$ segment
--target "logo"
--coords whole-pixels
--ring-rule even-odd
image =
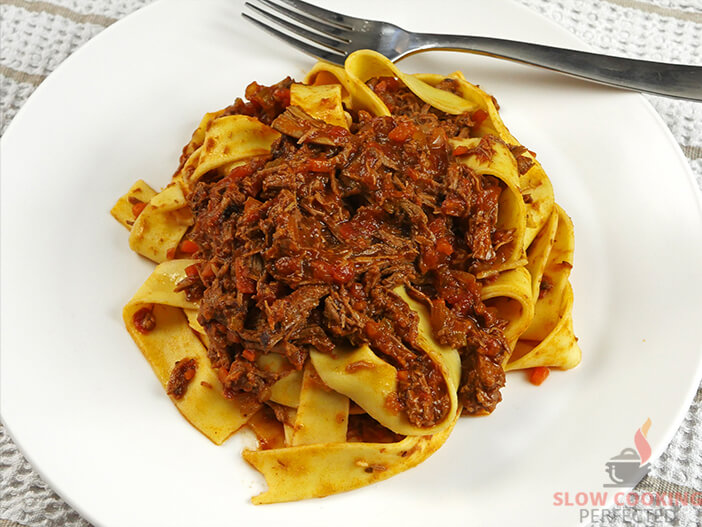
[[[648,473],[650,466],[647,462],[651,455],[651,447],[647,440],[647,435],[651,425],[651,421],[649,417],[644,424],[637,430],[634,436],[634,444],[635,448],[625,448],[617,455],[611,458],[605,465],[605,470],[610,478],[611,482],[603,484],[605,488],[620,487],[633,487]]]
[[[665,491],[655,490],[656,484],[648,479],[633,490],[608,491],[566,490],[553,492],[553,507],[577,507],[581,525],[585,522],[611,522],[651,526],[656,525],[672,525],[678,518],[678,509],[683,506],[702,507],[702,492],[680,485],[668,484]],[[628,487],[633,489],[648,473],[652,450],[647,438],[651,423],[650,417],[634,434],[634,448],[626,448],[605,463],[605,470],[610,480],[602,486],[606,488]]]

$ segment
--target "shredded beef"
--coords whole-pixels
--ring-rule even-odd
[[[182,399],[185,395],[189,385],[196,373],[198,365],[196,359],[188,357],[176,362],[172,370],[167,387],[167,393],[177,400]]]
[[[476,270],[498,263],[512,234],[497,227],[498,199],[504,185],[492,176],[480,176],[454,158],[449,137],[470,137],[474,123],[470,114],[449,115],[429,107],[395,78],[370,79],[369,85],[391,109],[393,116],[375,117],[364,111],[353,112],[350,130],[324,123],[289,105],[290,78],[270,88],[253,83],[245,92],[250,102],[236,101],[226,113],[252,115],[282,133],[268,157],[253,159],[224,176],[211,173],[202,178],[187,197],[196,221],[187,237],[198,244],[199,274],[179,284],[189,298],[200,300],[199,321],[209,337],[209,357],[228,393],[249,392],[265,402],[278,375],[259,368],[251,358],[259,354],[276,353],[285,356],[294,368],[302,369],[310,347],[332,354],[335,347],[366,344],[398,369],[398,389],[391,404],[417,426],[430,427],[445,417],[450,406],[448,393],[439,368],[418,345],[418,316],[392,290],[402,284],[431,309],[432,330],[440,343],[458,348],[463,362],[459,398],[467,414],[491,412],[499,401],[505,377],[501,364],[508,350],[502,332],[504,324],[481,302]],[[437,87],[456,92],[457,83],[448,79]],[[488,156],[491,138],[485,142],[483,154]]]

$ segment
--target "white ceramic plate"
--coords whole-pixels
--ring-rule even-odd
[[[649,417],[653,420],[649,436],[656,457],[664,449],[688,407],[701,375],[702,316],[702,216],[690,170],[666,128],[642,97],[515,64],[457,53],[425,53],[402,62],[404,71],[449,72],[458,69],[497,97],[512,133],[537,153],[553,182],[557,200],[575,220],[575,326],[584,354],[582,365],[570,372],[554,372],[541,388],[526,383],[523,373],[509,374],[503,401],[490,418],[462,419],[447,444],[421,466],[382,483],[342,495],[277,506],[252,507],[249,497],[265,488],[262,478],[242,461],[238,453],[249,438],[236,437],[221,447],[214,446],[180,416],[122,326],[121,308],[153,268],[127,248],[127,232],[108,215],[112,203],[139,177],[159,188],[169,180],[181,149],[203,113],[228,105],[252,79],[270,84],[289,74],[299,79],[314,62],[242,21],[239,1],[159,1],[109,28],[65,62],[38,88],[2,138],[2,415],[15,440],[48,482],[89,520],[101,526],[167,526],[271,524],[316,525],[417,524],[447,522],[480,525],[578,525],[578,508],[553,506],[554,492],[602,491],[605,461],[633,443],[633,433]],[[407,3],[399,10],[386,1],[329,2],[334,9],[393,21],[409,29],[492,35],[581,48],[573,37],[525,9],[507,2],[445,1],[440,11],[427,12],[422,1]]]

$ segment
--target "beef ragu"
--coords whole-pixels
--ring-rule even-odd
[[[186,238],[197,244],[198,267],[178,287],[191,299],[200,301],[199,321],[209,337],[209,357],[228,393],[250,392],[265,402],[279,374],[260,369],[254,361],[260,354],[279,353],[296,369],[302,368],[310,346],[329,354],[338,346],[358,346],[365,343],[398,369],[398,391],[388,404],[405,413],[412,424],[427,428],[441,420],[449,409],[449,398],[439,370],[417,344],[418,315],[392,290],[401,285],[429,308],[435,338],[442,344],[458,349],[463,363],[459,397],[465,415],[491,412],[500,400],[504,374],[501,364],[509,350],[502,331],[505,325],[481,300],[477,269],[500,262],[500,247],[510,242],[512,233],[497,228],[498,200],[504,184],[491,176],[480,176],[457,161],[448,138],[470,137],[474,126],[487,117],[482,110],[453,117],[429,107],[395,78],[376,78],[367,83],[392,111],[394,117],[375,117],[363,111],[353,112],[349,130],[314,119],[298,107],[289,106],[290,78],[268,88],[252,83],[246,91],[248,102],[237,100],[226,112],[256,117],[282,134],[266,157],[253,158],[222,176],[213,172],[200,179],[187,197],[196,222]],[[456,90],[449,78],[438,86],[446,90]]]

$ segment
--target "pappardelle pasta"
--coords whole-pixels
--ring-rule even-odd
[[[573,293],[568,279],[573,261],[573,226],[568,216],[554,201],[552,185],[532,152],[520,144],[502,123],[495,99],[457,73],[407,75],[375,51],[359,51],[349,56],[343,68],[319,62],[300,84],[288,78],[273,86],[248,85],[245,98],[222,110],[206,114],[181,155],[179,167],[166,187],[158,193],[141,180],[119,199],[111,214],[130,230],[129,246],[158,265],[122,311],[126,327],[183,417],[217,445],[246,425],[258,436],[259,448],[242,452],[245,460],[264,475],[269,490],[251,499],[256,505],[320,497],[368,485],[420,464],[445,442],[461,415],[486,415],[496,409],[508,370],[574,368],[582,357],[572,326]]]

